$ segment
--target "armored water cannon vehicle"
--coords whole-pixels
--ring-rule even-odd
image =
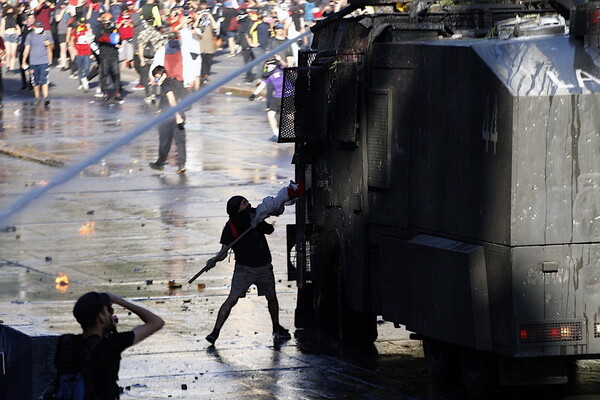
[[[316,24],[312,50],[299,53],[299,67],[286,69],[279,142],[295,142],[296,180],[306,182],[307,192],[297,205],[296,224],[288,227],[289,269],[298,285],[296,324],[310,341],[325,348],[339,349],[373,342],[377,338],[376,317],[404,326],[423,342],[425,359],[434,380],[443,380],[459,369],[469,392],[479,396],[495,384],[565,384],[573,360],[600,356],[600,40],[600,2],[581,3],[528,1],[493,3],[420,2],[387,4],[383,1],[351,1],[345,16]]]

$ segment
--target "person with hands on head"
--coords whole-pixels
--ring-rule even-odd
[[[159,142],[158,157],[157,161],[149,164],[152,169],[163,171],[173,140],[177,146],[178,164],[177,174],[184,174],[186,170],[185,166],[186,160],[185,114],[182,112],[177,112],[174,117],[167,120],[159,125]],[[176,79],[169,77],[164,66],[157,66],[152,71],[152,75],[161,91],[161,98],[159,104],[159,112],[175,106],[179,103],[185,90],[182,82]]]
[[[73,308],[73,314],[83,331],[82,335],[86,348],[91,350],[89,357],[89,369],[91,376],[85,378],[91,380],[92,391],[97,399],[108,400],[114,400],[119,398],[119,388],[117,384],[121,355],[125,349],[142,341],[161,329],[164,325],[163,319],[148,310],[111,293],[89,292],[80,297]],[[113,304],[123,307],[140,318],[144,323],[126,332],[117,332],[116,325],[118,320],[114,314]]]
[[[257,286],[259,296],[265,296],[273,328],[273,335],[275,339],[286,340],[291,338],[290,332],[279,324],[279,305],[276,293],[271,254],[265,235],[270,235],[274,230],[274,226],[264,221],[269,215],[278,216],[283,213],[285,205],[291,205],[303,192],[304,188],[303,184],[291,182],[289,186],[282,188],[276,197],[265,197],[259,206],[254,209],[245,197],[237,195],[230,198],[226,208],[229,219],[222,231],[220,242],[222,247],[218,254],[207,261],[205,269],[210,270],[220,261],[226,258],[229,247],[233,248],[236,262],[229,295],[220,308],[217,317],[213,330],[205,339],[213,345],[218,338],[222,327],[228,318],[232,309],[237,303],[239,299],[245,297],[248,289],[253,284]]]

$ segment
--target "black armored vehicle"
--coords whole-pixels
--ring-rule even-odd
[[[600,356],[600,3],[529,1],[492,3],[416,2],[387,4],[376,0],[353,1],[339,16],[315,26],[312,50],[299,53],[299,67],[286,69],[279,142],[295,142],[296,180],[306,182],[307,192],[297,206],[296,224],[287,228],[291,270],[298,285],[296,326],[321,347],[338,349],[373,342],[376,338],[376,316],[404,326],[423,341],[426,362],[434,379],[442,380],[458,369],[470,393],[479,395],[492,384],[534,384],[565,383],[573,360]]]

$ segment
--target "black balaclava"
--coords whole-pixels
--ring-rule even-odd
[[[241,212],[238,212],[241,202],[246,199],[242,196],[237,195],[229,199],[227,203],[227,212],[230,217],[231,221],[235,224],[236,228],[243,231],[250,227],[251,219],[251,209],[252,208],[248,207]]]

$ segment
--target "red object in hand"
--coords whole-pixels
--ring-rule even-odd
[[[301,196],[304,192],[304,184],[301,182],[295,183],[293,182],[292,181],[288,187],[288,196],[290,200],[294,199]]]

